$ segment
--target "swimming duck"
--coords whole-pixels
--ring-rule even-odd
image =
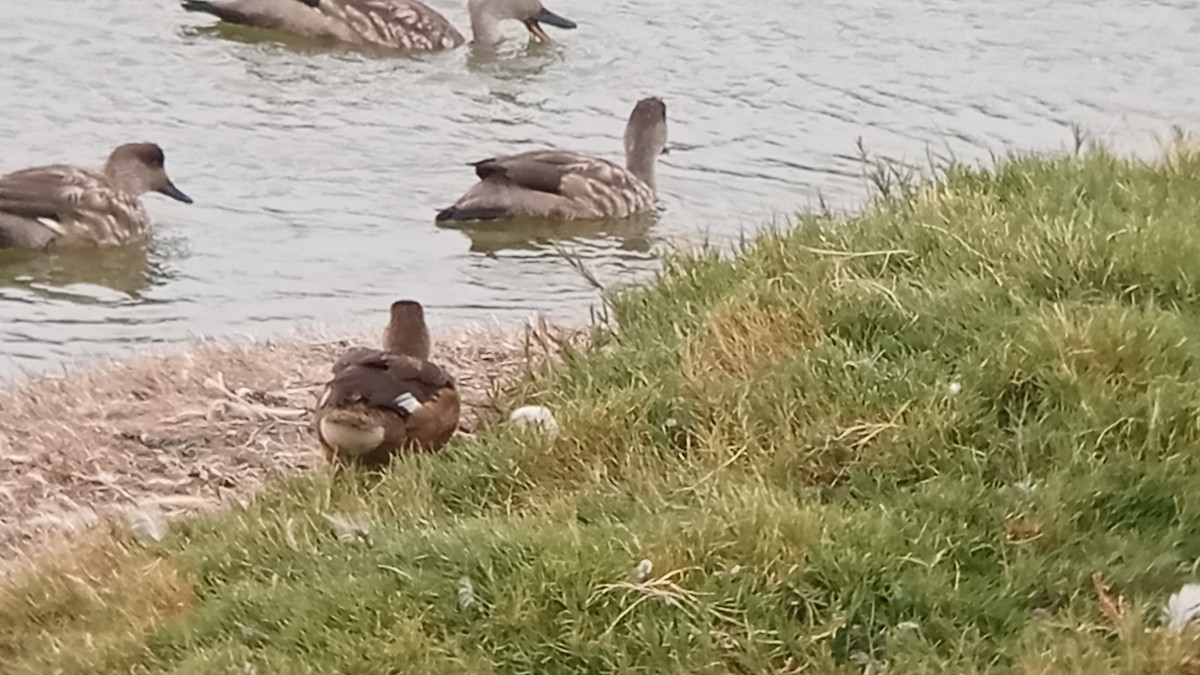
[[[366,45],[406,51],[436,51],[455,48],[466,42],[463,35],[438,12],[417,0],[182,0],[184,10],[209,13],[227,22],[284,31],[305,36],[331,39],[351,44]],[[576,24],[544,8],[539,0],[469,0],[469,11],[475,43],[485,45],[493,45],[503,40],[499,23],[509,19],[520,20],[537,40],[551,42],[541,23],[567,29],[575,28]]]
[[[655,165],[658,156],[666,152],[667,134],[666,105],[660,98],[650,97],[639,101],[630,115],[624,138],[626,166],[622,167],[605,159],[567,151],[543,150],[486,159],[472,164],[479,179],[454,205],[439,212],[436,221],[496,220],[521,217],[563,220],[601,218],[622,218],[652,210],[655,205]]]
[[[158,192],[184,203],[193,203],[191,199],[172,183],[164,168],[164,152],[154,143],[133,143],[117,147],[110,155],[103,169],[99,171],[67,165],[53,165],[30,168],[0,176],[0,248],[42,249],[65,246],[110,246],[121,245],[145,237],[150,220],[138,197],[148,192]]]
[[[383,336],[383,350],[358,347],[346,351],[332,367],[333,377],[322,394],[314,418],[314,427],[329,460],[348,460],[372,467],[385,466],[395,454],[405,451],[436,451],[449,441],[457,427],[460,413],[460,400],[454,379],[440,367],[429,361],[430,341],[422,304],[411,300],[400,300],[391,304],[389,321]]]

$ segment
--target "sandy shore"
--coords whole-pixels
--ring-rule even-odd
[[[352,336],[316,335],[258,342],[205,341],[174,351],[67,370],[65,375],[38,376],[0,390],[0,571],[39,544],[132,512],[172,515],[212,508],[251,495],[272,478],[309,470],[325,463],[308,425],[312,408],[336,356],[350,345],[377,345],[375,332]],[[487,417],[499,388],[557,351],[554,345],[568,333],[540,322],[522,329],[478,328],[436,333],[433,358],[456,376],[466,404],[459,433],[471,433]]]

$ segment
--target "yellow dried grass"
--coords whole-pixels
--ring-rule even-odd
[[[745,381],[795,353],[814,344],[821,337],[821,328],[818,323],[795,311],[768,307],[753,298],[733,297],[716,304],[708,314],[705,325],[684,349],[682,373],[686,382],[697,392],[723,388],[733,381]]]
[[[22,554],[53,535],[85,529],[132,506],[160,509],[168,515],[211,508],[253,494],[269,479],[320,467],[324,462],[309,429],[309,415],[334,359],[350,345],[376,345],[376,335],[351,338],[302,337],[260,342],[204,341],[178,353],[141,356],[50,376],[38,376],[0,391],[0,573]],[[551,327],[543,322],[526,330],[472,329],[435,336],[434,358],[456,377],[465,402],[461,431],[471,432],[503,384],[512,382],[535,361],[554,352]]]

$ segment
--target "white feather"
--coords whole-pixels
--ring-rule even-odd
[[[1200,584],[1185,584],[1179,591],[1171,596],[1163,612],[1164,616],[1168,621],[1169,629],[1175,632],[1179,632],[1188,624],[1200,617]]]
[[[349,543],[364,539],[369,535],[371,525],[369,520],[364,516],[357,516],[337,514],[321,514],[340,542]]]
[[[382,426],[377,425],[366,428],[341,423],[329,417],[325,417],[320,421],[319,428],[320,433],[325,442],[339,452],[351,455],[362,455],[376,450],[384,441],[386,433]]]
[[[650,576],[653,570],[653,563],[648,559],[644,559],[636,566],[634,575],[639,582],[644,581]]]
[[[472,581],[467,577],[461,577],[458,582],[458,588],[457,592],[459,605],[461,609],[466,609],[472,606],[476,600],[474,587]]]
[[[66,230],[62,226],[62,225],[55,220],[47,217],[36,218],[38,223],[42,225],[61,236],[66,234]]]
[[[422,404],[410,393],[406,392],[395,398],[394,403],[405,410],[410,414],[414,413],[422,407]]]
[[[559,430],[559,426],[552,413],[548,408],[541,406],[524,406],[513,411],[510,416],[510,422],[518,427],[523,428],[533,425],[538,425],[552,439],[557,437]]]
[[[155,505],[131,508],[125,511],[127,523],[132,533],[139,538],[148,539],[158,542],[164,539],[168,531],[168,524],[164,514]]]

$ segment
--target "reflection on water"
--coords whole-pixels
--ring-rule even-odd
[[[92,302],[116,304],[113,299],[134,303],[144,300],[143,293],[154,285],[165,283],[170,279],[163,251],[153,252],[152,245],[143,244],[120,247],[97,249],[62,249],[48,253],[6,250],[0,250],[0,297],[12,297],[74,299],[84,304]]]
[[[470,238],[472,252],[493,255],[503,251],[537,251],[553,248],[556,243],[587,247],[601,241],[606,241],[622,250],[647,254],[651,252],[650,228],[657,221],[657,214],[644,214],[626,219],[583,220],[566,222],[527,219],[502,222],[459,222],[451,221],[440,223],[439,227],[461,231]]]
[[[48,253],[0,250],[0,306],[5,307],[4,348],[0,356],[0,371],[18,372],[31,363],[45,363],[44,350],[68,348],[79,354],[101,354],[110,350],[114,343],[131,344],[161,342],[152,319],[129,320],[128,309],[155,304],[155,290],[173,282],[172,260],[186,259],[185,252],[168,239],[152,243],[100,249],[86,248],[56,250]],[[100,335],[93,335],[88,326],[103,325],[106,330]]]
[[[510,41],[493,46],[469,44],[466,48],[467,57],[465,62],[469,70],[475,73],[492,77],[499,81],[525,81],[543,73],[549,68],[565,60],[564,47],[557,43],[550,45],[532,42]]]
[[[858,204],[865,192],[854,141],[879,156],[921,163],[930,148],[973,162],[1010,149],[1055,150],[1069,146],[1073,122],[1126,149],[1147,150],[1174,125],[1196,128],[1200,115],[1189,67],[1200,55],[1190,4],[1163,2],[913,0],[897,5],[840,0],[817,3],[763,0],[750,11],[731,11],[727,0],[615,0],[554,7],[580,25],[576,31],[553,31],[553,45],[529,44],[517,23],[505,29],[514,38],[494,50],[471,48],[409,58],[366,53],[276,34],[223,25],[161,0],[43,0],[0,3],[1,133],[6,140],[0,172],[51,162],[99,164],[118,143],[151,139],[165,148],[172,177],[197,203],[187,207],[150,194],[144,200],[155,222],[153,243],[146,249],[57,253],[45,258],[0,254],[0,378],[21,368],[42,368],[86,354],[126,353],[148,342],[177,342],[201,333],[270,335],[310,321],[331,324],[376,322],[381,308],[400,295],[422,299],[435,322],[523,319],[535,310],[564,319],[584,317],[597,292],[559,252],[562,246],[606,284],[647,279],[656,270],[655,250],[682,240],[733,240],[822,199],[838,209]],[[660,160],[658,183],[662,214],[647,222],[438,227],[433,217],[472,183],[469,161],[555,146],[621,161],[623,126],[636,99],[659,94],[668,104],[672,153]],[[466,0],[431,0],[465,34]]]

